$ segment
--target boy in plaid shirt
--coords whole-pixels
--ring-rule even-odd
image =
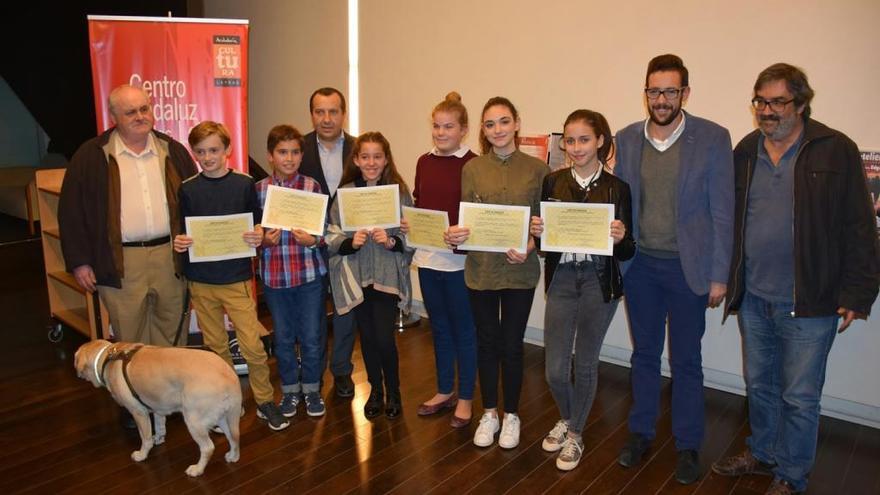
[[[309,416],[322,416],[326,410],[320,394],[321,369],[320,352],[320,314],[324,305],[324,293],[321,279],[326,273],[325,264],[318,248],[323,245],[322,237],[309,234],[302,230],[266,229],[260,254],[260,275],[263,282],[265,299],[272,315],[274,330],[275,353],[282,382],[281,412],[286,417],[294,417],[301,394],[305,397],[306,411]],[[269,185],[291,188],[321,194],[321,188],[317,181],[298,172],[302,159],[303,135],[290,125],[279,125],[270,130],[267,140],[268,159],[273,168],[273,174],[255,184],[260,205],[264,207]],[[297,361],[296,346],[299,342],[301,366]]]

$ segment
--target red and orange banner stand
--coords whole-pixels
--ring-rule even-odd
[[[113,88],[125,83],[144,88],[152,98],[156,129],[186,144],[190,129],[203,120],[222,122],[229,129],[232,141],[231,167],[244,172],[248,170],[247,127],[247,83],[248,20],[104,16],[88,16],[93,82],[98,132],[102,132],[113,125],[107,107],[107,97]]]

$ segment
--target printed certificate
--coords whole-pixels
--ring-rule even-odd
[[[252,231],[254,226],[252,213],[243,213],[230,215],[212,216],[192,216],[184,218],[187,233],[193,240],[193,245],[188,249],[190,262],[202,262],[254,257],[256,253],[255,249],[249,246],[242,237],[246,231]]]
[[[614,204],[600,204],[557,202],[541,202],[541,217],[544,222],[544,231],[541,238],[541,251],[581,253],[603,255],[609,256],[613,254],[613,240],[610,235],[610,224],[614,219]]]
[[[402,210],[403,216],[409,223],[409,232],[406,237],[408,246],[434,251],[451,252],[444,240],[443,235],[449,226],[448,212],[444,211],[425,209],[403,206]]]
[[[287,230],[300,229],[312,235],[323,236],[325,224],[328,199],[327,195],[271,185],[269,185],[266,197],[261,224],[264,227],[275,228]]]
[[[459,225],[470,229],[470,235],[467,241],[459,246],[460,250],[499,252],[506,253],[510,248],[522,253],[527,252],[528,235],[531,209],[527,206],[518,206],[460,202],[459,219]]]
[[[380,186],[345,188],[337,188],[337,200],[339,204],[340,223],[343,231],[352,232],[362,229],[381,228],[386,229],[400,226],[400,202],[398,184]]]

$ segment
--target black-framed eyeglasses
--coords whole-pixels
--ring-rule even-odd
[[[645,88],[644,91],[648,99],[652,100],[656,100],[662,93],[667,100],[674,100],[678,98],[686,87],[680,87],[678,88]]]
[[[758,111],[763,111],[768,105],[773,112],[782,112],[788,104],[794,102],[794,99],[784,100],[778,99],[768,100],[758,97],[754,97],[751,101],[752,106]]]

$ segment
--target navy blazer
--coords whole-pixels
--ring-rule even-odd
[[[719,125],[687,113],[684,133],[679,137],[681,162],[678,177],[676,234],[682,268],[688,285],[693,292],[700,295],[708,294],[710,282],[727,284],[733,243],[734,181],[733,155],[729,132]],[[642,147],[644,143],[644,121],[638,121],[619,131],[616,136],[617,153],[614,173],[629,184],[632,192],[633,235],[638,246],[639,234],[639,219],[641,194],[640,173]],[[624,274],[632,261],[620,263]]]
[[[329,189],[320,160],[320,155],[318,149],[317,136],[315,130],[304,136],[303,158],[299,170],[299,172],[314,179],[320,184],[322,193],[329,194]],[[354,141],[354,138],[346,133],[344,133],[343,152],[343,170],[346,164],[351,158],[351,154]],[[328,211],[333,199],[332,196],[328,202]]]

